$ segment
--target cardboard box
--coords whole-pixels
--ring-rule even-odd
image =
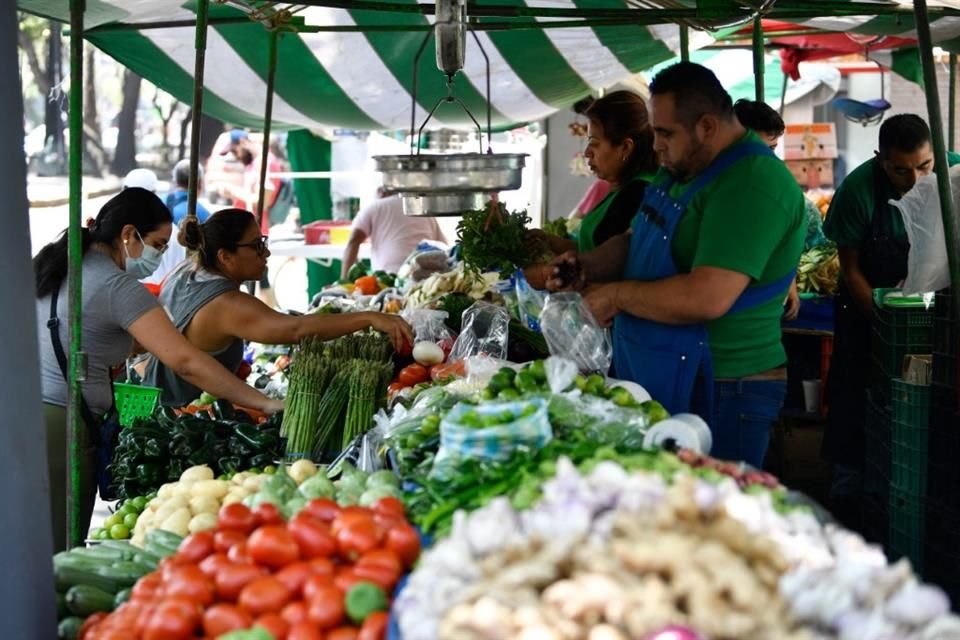
[[[790,124],[786,126],[783,142],[785,160],[834,159],[838,157],[837,141],[835,128],[833,123],[813,123],[809,124]]]
[[[786,164],[801,187],[805,189],[817,189],[834,185],[833,164],[833,159],[809,159],[807,160],[786,160]]]

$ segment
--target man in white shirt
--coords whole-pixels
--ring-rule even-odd
[[[373,269],[396,273],[405,260],[421,241],[432,240],[446,243],[446,239],[440,229],[435,219],[431,217],[404,216],[401,198],[382,187],[378,191],[378,199],[360,211],[352,223],[352,231],[343,255],[341,277],[346,278],[351,267],[356,263],[360,245],[369,238],[371,243],[371,261]]]

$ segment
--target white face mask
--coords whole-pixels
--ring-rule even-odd
[[[141,256],[135,258],[130,256],[126,245],[123,246],[126,254],[125,271],[133,275],[139,279],[149,277],[154,273],[161,263],[163,252],[144,242],[140,233],[136,231],[138,238],[143,246],[143,250]]]

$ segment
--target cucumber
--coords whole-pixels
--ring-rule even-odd
[[[128,588],[122,590],[117,593],[114,599],[114,608],[118,608],[124,603],[128,601],[132,594],[132,588]]]
[[[105,566],[97,569],[96,574],[101,577],[113,581],[113,588],[105,589],[113,594],[125,588],[133,586],[137,580],[147,573],[139,568],[124,566],[117,568],[110,566]]]
[[[62,620],[64,618],[69,616],[69,612],[66,605],[65,594],[57,592],[56,595],[57,617],[58,620]]]
[[[160,529],[153,529],[146,534],[147,541],[153,540],[154,541],[165,547],[170,548],[174,551],[178,548],[183,539],[183,537],[171,532]]]
[[[112,548],[100,546],[94,547],[72,549],[69,553],[75,556],[87,558],[94,560],[104,561],[108,563],[124,559],[124,557],[130,555],[129,550],[123,551]]]
[[[55,567],[55,577],[57,586],[67,588],[78,585],[89,585],[110,593],[114,593],[132,585],[126,574],[114,575],[108,573],[104,575],[100,572],[104,570],[113,571],[110,567],[73,566],[68,564]]]
[[[113,563],[110,567],[118,571],[128,572],[131,576],[135,575],[137,579],[156,569],[147,564],[134,561],[121,561]]]
[[[154,541],[149,540],[145,542],[145,551],[150,554],[161,559],[173,555],[176,551],[162,545]]]
[[[144,552],[139,554],[139,552],[134,555],[132,561],[143,566],[148,568],[148,572],[156,569],[160,561],[152,554]]]
[[[79,584],[72,587],[67,591],[66,598],[67,608],[75,615],[83,618],[100,611],[110,612],[114,606],[114,595],[96,587],[85,584]]]
[[[58,640],[77,640],[84,621],[81,617],[71,616],[60,621],[58,625]]]
[[[114,540],[105,540],[98,545],[99,548],[104,549],[108,549],[118,551],[122,555],[122,559],[129,560],[139,550],[128,541]]]

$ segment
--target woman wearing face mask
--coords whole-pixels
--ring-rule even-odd
[[[294,344],[309,335],[329,339],[371,327],[388,335],[396,349],[400,350],[404,341],[413,344],[413,334],[409,325],[399,316],[373,312],[330,314],[287,315],[275,311],[256,298],[240,290],[241,283],[259,278],[265,270],[270,252],[252,213],[242,209],[227,209],[215,213],[204,223],[188,218],[182,223],[179,238],[180,244],[195,252],[195,260],[182,263],[164,281],[160,294],[160,301],[177,327],[192,344],[213,356],[229,370],[235,370],[242,360],[245,340],[269,344]],[[161,401],[166,404],[181,405],[197,397],[199,389],[156,356],[148,360],[145,376],[146,383],[163,389]]]
[[[213,358],[191,345],[175,328],[160,305],[138,280],[154,272],[168,243],[172,228],[172,216],[159,197],[141,188],[127,188],[105,204],[92,224],[82,230],[82,347],[87,356],[87,376],[81,385],[83,398],[91,416],[101,416],[111,409],[113,401],[109,368],[124,361],[130,353],[135,340],[178,374],[217,397],[272,413],[282,408],[282,403],[271,400],[229,373]],[[66,384],[55,346],[57,340],[63,352],[68,350],[67,233],[41,250],[33,260],[37,297],[36,306],[41,362],[42,395],[46,425],[51,504],[56,550],[63,549],[66,543]],[[89,425],[78,434],[85,454],[81,464],[82,492],[78,499],[82,527],[88,527],[96,490],[94,449],[91,445],[89,429],[99,425]]]

